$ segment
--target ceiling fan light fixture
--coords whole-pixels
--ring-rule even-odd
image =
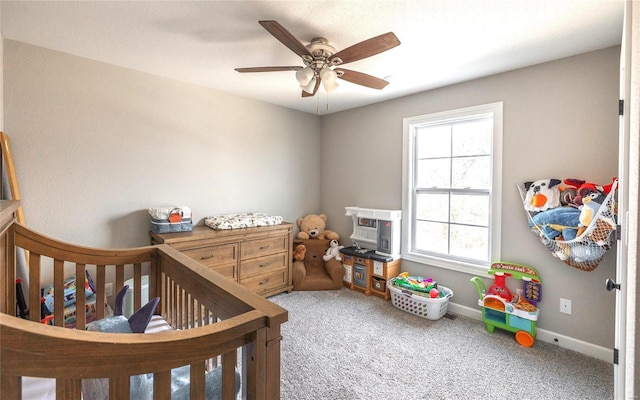
[[[310,94],[312,94],[314,91],[315,83],[316,79],[310,79],[310,81],[305,85],[300,84],[300,88],[304,91]]]
[[[311,81],[312,81],[314,76],[314,72],[312,68],[308,66],[302,69],[301,69],[296,72],[296,78],[298,82],[301,86],[305,86],[309,85]]]
[[[327,92],[329,92],[334,90],[340,86],[336,83],[338,82],[327,83],[326,81],[322,81],[323,85],[323,86]]]
[[[323,68],[321,72],[320,71],[320,76],[322,83],[324,87],[327,92],[334,90],[338,87],[337,80],[337,73],[333,70],[329,68]]]

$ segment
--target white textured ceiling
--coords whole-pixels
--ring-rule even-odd
[[[2,1],[0,5],[2,37],[112,64],[175,79],[311,113],[327,114],[476,78],[616,45],[621,42],[624,0],[462,0],[340,1],[96,1],[73,2],[67,1]],[[339,80],[340,87],[328,94],[321,88],[315,97],[303,99],[293,71],[245,74],[234,71],[236,67],[303,65],[299,57],[283,45],[258,24],[258,20],[276,20],[305,45],[316,36],[326,37],[337,51],[377,35],[391,31],[399,38],[401,45],[381,54],[345,65],[344,67],[389,80],[390,84],[380,91]]]

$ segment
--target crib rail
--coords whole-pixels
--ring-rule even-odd
[[[13,212],[9,212],[15,205],[1,202],[0,286],[4,292],[0,301],[0,398],[21,399],[21,376],[55,378],[57,399],[81,399],[82,379],[108,378],[111,398],[129,399],[129,376],[145,373],[154,373],[154,399],[169,398],[171,389],[171,368],[191,365],[191,399],[203,399],[205,391],[204,373],[213,363],[222,365],[222,399],[235,399],[235,369],[241,366],[243,396],[252,399],[279,399],[280,361],[280,325],[288,320],[286,310],[248,291],[172,248],[164,245],[127,249],[105,250],[72,245],[44,236],[16,223]],[[40,288],[44,276],[53,276],[54,304],[63,304],[64,277],[70,272],[82,278],[88,270],[94,277],[96,296],[96,318],[105,316],[105,290],[109,281],[114,283],[114,293],[124,286],[125,279],[133,279],[134,309],[141,307],[142,275],[148,275],[148,297],[161,297],[157,312],[176,330],[151,334],[113,334],[84,331],[87,323],[84,311],[76,313],[75,329],[64,329],[64,307],[54,307],[53,326],[40,324]],[[15,317],[16,251],[28,250],[30,321]],[[84,286],[77,282],[76,310],[85,310]]]

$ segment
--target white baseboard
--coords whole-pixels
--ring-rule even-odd
[[[542,341],[557,345],[564,348],[611,363],[613,362],[613,350],[577,339],[539,328],[536,331],[536,340]],[[482,312],[478,309],[472,308],[449,302],[447,310],[449,312],[471,318],[480,321],[482,320]]]

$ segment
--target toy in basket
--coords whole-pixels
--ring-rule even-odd
[[[537,304],[541,299],[541,281],[538,273],[534,268],[522,265],[500,262],[492,263],[488,273],[494,275],[495,280],[487,292],[484,282],[478,277],[472,277],[471,281],[477,289],[479,299],[478,303],[482,308],[482,319],[486,326],[488,332],[492,333],[496,327],[515,333],[516,342],[528,348],[533,345],[536,332],[536,324],[539,314]],[[523,280],[523,287],[517,289],[516,295],[512,296],[505,283],[506,276]]]
[[[150,225],[152,233],[167,233],[192,231],[192,215],[189,207],[181,206],[183,207],[153,207],[148,210],[151,217]]]
[[[392,304],[396,307],[417,316],[431,320],[438,320],[446,314],[449,300],[453,295],[452,290],[441,285],[429,278],[416,277],[410,276],[405,271],[398,276],[386,282],[390,291]]]

